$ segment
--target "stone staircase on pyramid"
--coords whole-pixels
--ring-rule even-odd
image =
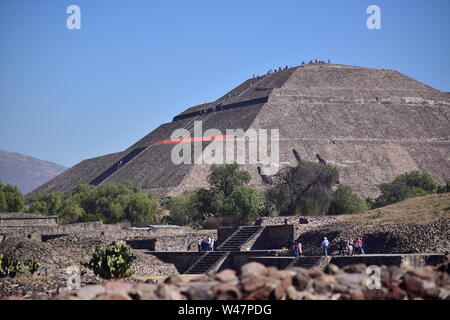
[[[96,186],[100,185],[112,175],[125,165],[136,157],[148,148],[149,147],[141,147],[143,148],[138,148],[133,150],[126,155],[118,161],[116,162],[110,167],[101,174],[91,181],[89,184]]]

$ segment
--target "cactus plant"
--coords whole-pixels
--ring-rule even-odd
[[[131,248],[122,243],[112,242],[111,244],[105,247],[97,247],[92,257],[89,262],[84,265],[90,269],[93,270],[94,274],[106,279],[129,277],[132,273],[131,267],[133,262],[136,258]]]

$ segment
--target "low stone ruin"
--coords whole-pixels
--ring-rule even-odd
[[[84,287],[78,290],[64,293],[53,298],[61,300],[98,300],[102,299],[111,300],[261,300],[370,300],[378,299],[391,300],[426,299],[450,299],[450,268],[449,255],[447,261],[438,267],[427,266],[420,268],[415,268],[405,265],[399,266],[380,266],[379,287],[370,279],[365,265],[351,265],[341,269],[334,265],[329,265],[324,272],[317,268],[310,269],[294,268],[286,270],[280,270],[254,262],[248,263],[242,267],[239,274],[232,270],[228,269],[216,274],[206,274],[195,277],[171,276],[162,283],[142,283],[134,284],[127,282],[111,282],[100,285]],[[375,288],[368,285],[374,284]]]

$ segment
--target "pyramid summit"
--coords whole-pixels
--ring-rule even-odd
[[[175,130],[183,128],[193,132],[195,123],[201,122],[203,130],[216,129],[225,133],[227,129],[279,129],[279,161],[282,166],[295,165],[297,161],[293,149],[297,150],[305,160],[317,161],[317,155],[338,169],[341,183],[348,184],[361,196],[377,196],[379,184],[390,181],[399,174],[414,170],[427,171],[439,184],[450,178],[450,94],[435,89],[393,70],[377,69],[331,64],[308,64],[303,66],[285,69],[262,76],[251,78],[215,101],[189,108],[174,117],[172,122],[163,124],[124,151],[85,160],[33,191],[30,195],[55,191],[68,192],[79,184],[89,184],[99,185],[104,183],[130,181],[139,185],[146,190],[152,190],[163,196],[180,194],[185,191],[208,186],[209,164],[174,164],[170,157],[175,143],[167,143]],[[265,186],[258,173],[258,164],[243,164],[242,168],[248,171],[252,177],[251,184],[261,188]],[[202,141],[204,148],[212,141]]]

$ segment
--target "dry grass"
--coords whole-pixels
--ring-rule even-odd
[[[419,224],[426,224],[431,223],[443,218],[450,218],[450,193],[446,193],[444,194],[432,195],[410,199],[391,205],[357,214],[349,215],[344,215],[338,218],[342,221],[348,221],[357,222],[368,226],[372,226],[390,224],[410,223]]]

